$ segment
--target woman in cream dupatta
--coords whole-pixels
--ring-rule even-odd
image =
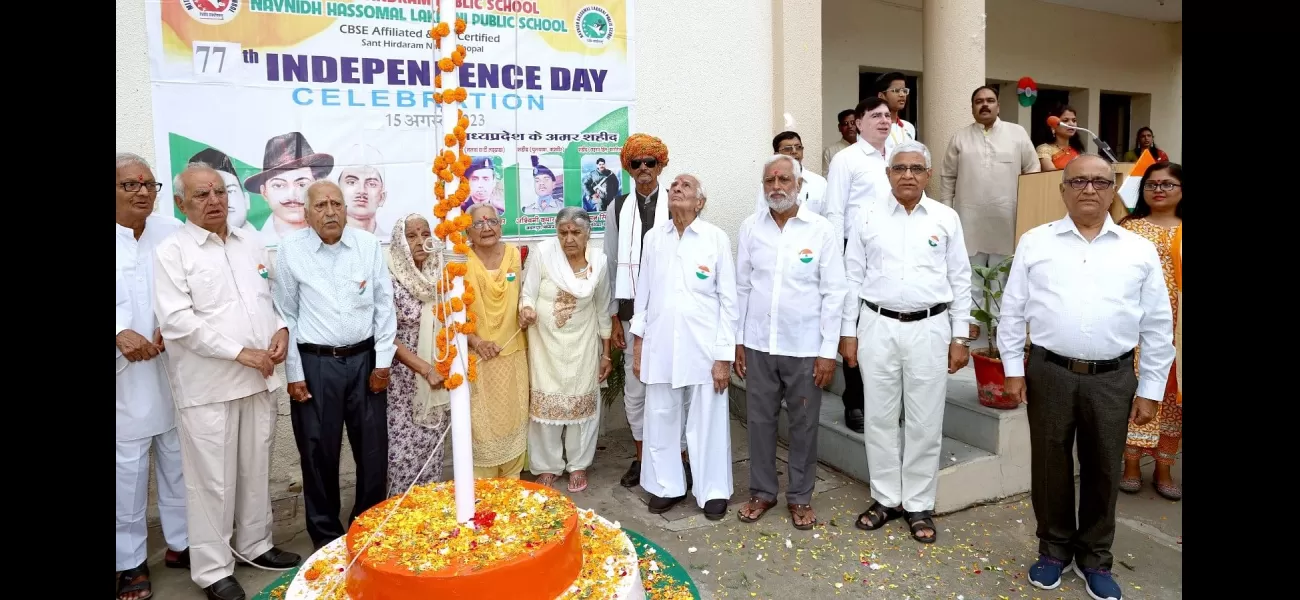
[[[440,244],[432,237],[428,221],[419,214],[411,214],[394,225],[386,259],[394,284],[394,301],[397,320],[396,354],[388,390],[389,496],[401,494],[411,485],[429,483],[441,479],[443,462],[442,446],[438,444],[449,424],[449,393],[441,387],[442,378],[435,368],[434,341],[441,328],[432,311],[437,295],[435,284],[440,275]],[[430,458],[436,446],[439,450]]]
[[[1156,462],[1153,482],[1157,493],[1169,500],[1181,500],[1181,486],[1174,482],[1170,470],[1181,445],[1181,320],[1182,178],[1182,165],[1160,161],[1148,168],[1141,181],[1141,194],[1131,214],[1120,222],[1121,226],[1151,241],[1155,246],[1161,261],[1173,311],[1176,354],[1175,364],[1170,372],[1165,394],[1155,418],[1143,426],[1130,424],[1126,448],[1124,474],[1119,485],[1119,490],[1134,494],[1142,488],[1140,461],[1143,455],[1153,455]]]
[[[519,248],[501,241],[501,221],[496,210],[485,203],[473,205],[468,212],[473,224],[468,234],[472,249],[469,255],[467,281],[475,291],[476,299],[469,307],[477,319],[477,332],[467,336],[468,346],[480,357],[477,380],[471,387],[471,421],[475,478],[518,478],[524,466],[528,426],[529,380],[526,336],[521,333],[517,319],[520,293],[523,279]]]
[[[530,468],[541,485],[550,485],[566,470],[570,473],[568,490],[577,493],[587,488],[586,469],[592,464],[599,430],[599,383],[611,372],[610,341],[612,326],[608,313],[610,295],[606,257],[600,249],[588,247],[591,226],[589,214],[576,207],[565,207],[556,214],[557,237],[542,242],[526,271],[520,302],[519,324],[528,328],[531,389],[528,443]]]

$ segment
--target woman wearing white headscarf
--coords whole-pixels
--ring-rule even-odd
[[[526,266],[520,301],[519,324],[527,328],[531,386],[528,449],[530,468],[541,485],[551,485],[564,471],[569,471],[568,491],[577,493],[587,488],[586,470],[593,461],[599,425],[600,384],[612,370],[610,351],[611,322],[608,313],[610,295],[606,257],[600,249],[588,247],[591,225],[589,214],[577,207],[565,207],[556,214],[556,237],[539,244],[536,258]]]
[[[437,299],[436,283],[440,276],[439,258],[440,244],[432,237],[430,225],[423,216],[413,213],[395,223],[386,260],[394,283],[394,302],[397,319],[396,354],[388,390],[388,430],[389,442],[388,479],[390,496],[403,493],[410,485],[429,483],[442,479],[443,448],[438,443],[449,425],[449,393],[441,387],[442,377],[434,367],[435,337],[441,326],[432,313]]]

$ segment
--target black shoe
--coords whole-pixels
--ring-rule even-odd
[[[180,569],[186,569],[190,568],[190,551],[188,547],[176,555],[175,561],[169,558],[165,558],[165,565],[167,568]],[[171,554],[170,549],[167,554],[167,556]]]
[[[851,430],[858,433],[864,433],[864,415],[862,409],[847,409],[845,415],[845,425]]]
[[[727,514],[727,499],[714,499],[706,502],[703,510],[705,515],[708,520],[720,520]]]
[[[640,480],[641,460],[634,460],[620,480],[620,484],[627,489],[639,485]]]
[[[233,575],[221,579],[203,589],[208,600],[246,600],[246,594],[244,590]]]
[[[278,569],[285,569],[294,567],[299,565],[301,561],[301,557],[295,553],[283,551],[277,548],[273,547],[256,558],[252,559],[251,563],[265,568]]]
[[[675,498],[663,498],[655,496],[650,499],[649,506],[649,512],[653,514],[661,514],[667,512],[687,497],[683,495]]]
[[[684,459],[683,463],[683,467],[685,476],[686,487],[687,491],[692,490],[693,486],[693,480],[690,462]]]

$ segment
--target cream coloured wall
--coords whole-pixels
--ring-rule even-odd
[[[690,0],[638,0],[635,13],[635,54],[637,98],[633,130],[658,135],[670,148],[670,163],[663,173],[664,184],[680,173],[696,173],[711,196],[703,217],[729,231],[733,242],[741,221],[752,211],[762,161],[771,154],[773,114],[773,3],[727,0],[710,5],[727,19],[724,26],[707,19],[689,18],[701,8]],[[144,16],[145,0],[126,0],[116,3],[117,41],[116,150],[132,151],[154,162],[152,110]],[[287,393],[277,393],[280,411],[271,473],[277,520],[293,517],[295,484],[301,476],[290,425]],[[802,20],[796,13],[786,20],[787,33],[811,40],[820,40],[818,20]],[[814,128],[816,108],[801,107],[789,109]],[[348,448],[344,448],[343,485],[351,485],[353,471]],[[170,210],[171,198],[159,198],[159,210]],[[808,103],[816,103],[816,92],[807,95]],[[788,85],[800,85],[800,80],[791,77]]]
[[[986,0],[986,79],[1013,82],[1029,75],[1040,85],[1079,89],[1072,94],[1072,103],[1087,114],[1084,125],[1095,131],[1100,92],[1150,94],[1148,123],[1137,120],[1144,110],[1136,100],[1131,132],[1146,124],[1155,130],[1160,147],[1175,161],[1181,157],[1181,24],[1152,22],[1030,0]],[[858,103],[858,67],[918,73],[922,72],[922,0],[826,0],[823,5],[823,112],[822,137],[827,143],[839,137],[832,117],[839,111]],[[925,103],[925,73],[920,73],[921,102]],[[1015,107],[1003,103],[1004,114]]]

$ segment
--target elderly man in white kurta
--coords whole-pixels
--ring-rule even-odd
[[[182,229],[158,245],[155,261],[156,313],[167,348],[179,418],[191,549],[191,578],[211,600],[234,600],[246,597],[234,575],[235,557],[270,569],[297,566],[300,556],[273,547],[269,480],[270,446],[275,434],[276,406],[269,393],[281,385],[273,370],[287,355],[289,331],[273,306],[265,248],[244,230],[227,227],[227,192],[218,172],[202,163],[187,166],[173,183],[177,203],[188,219]]]
[[[697,217],[708,198],[696,177],[686,174],[678,176],[669,187],[669,221],[657,223],[645,238],[631,329],[635,337],[633,359],[638,378],[646,384],[644,447],[640,485],[653,496],[648,509],[655,514],[666,512],[686,497],[685,467],[679,455],[682,420],[686,420],[686,437],[697,503],[711,521],[723,518],[733,487],[730,449],[727,387],[735,351],[735,328],[737,320],[736,286],[730,241],[723,230]]]
[[[779,153],[766,161],[761,180],[768,211],[748,217],[740,227],[737,266],[738,323],[735,372],[746,380],[750,465],[750,499],[739,515],[741,521],[754,522],[775,504],[778,485],[776,465],[777,421],[783,401],[790,419],[788,467],[789,479],[786,501],[795,529],[810,529],[818,522],[810,503],[816,478],[817,446],[822,389],[833,378],[845,288],[840,237],[827,220],[799,202],[801,166],[794,158]]]
[[[891,198],[862,212],[846,250],[846,277],[852,296],[844,302],[840,349],[847,364],[860,363],[864,382],[867,421],[865,440],[871,492],[875,501],[854,523],[866,530],[877,529],[893,518],[906,517],[913,539],[926,544],[935,542],[937,533],[932,517],[937,487],[947,375],[965,366],[969,358],[970,270],[961,224],[955,211],[923,194],[931,174],[931,155],[925,145],[911,140],[897,145],[890,159]],[[904,416],[901,453],[899,429],[900,409]]]
[[[968,234],[966,244],[972,266],[995,267],[1013,253],[1019,174],[1040,172],[1041,167],[1033,145],[1026,130],[1019,125],[1000,121],[997,95],[990,87],[981,86],[972,94],[972,111],[976,122],[954,134],[945,155],[940,175],[939,200],[956,210]],[[984,308],[983,279],[973,272],[972,290],[974,308]],[[997,315],[997,305],[991,299],[987,302],[989,314]],[[970,334],[972,338],[979,336],[978,325],[972,325]]]
[[[160,186],[144,159],[128,152],[116,156],[116,569],[119,574],[119,596],[130,599],[150,594],[146,551],[147,529],[145,518],[149,477],[150,447],[153,451],[158,485],[158,506],[167,548],[165,563],[168,567],[187,568],[189,564],[180,445],[175,426],[175,411],[161,355],[165,350],[153,310],[153,252],[159,243],[182,226],[179,220],[164,214],[152,214]]]

